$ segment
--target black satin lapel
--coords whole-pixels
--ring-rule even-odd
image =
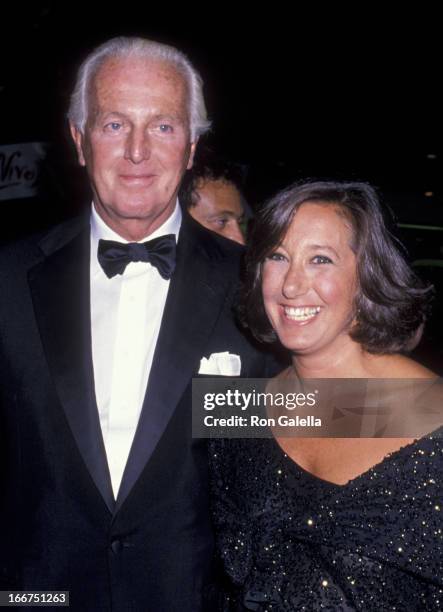
[[[91,342],[89,267],[89,231],[84,230],[64,246],[49,254],[44,260],[30,271],[29,279],[35,312],[46,356],[61,403],[82,457],[108,508],[112,511],[115,505],[95,398]]]
[[[119,509],[140,475],[156,447],[182,395],[194,374],[198,370],[206,342],[214,327],[226,298],[226,287],[230,281],[224,277],[216,260],[211,260],[193,240],[178,245],[177,268],[170,286],[142,411],[132,447],[117,498],[117,509]]]

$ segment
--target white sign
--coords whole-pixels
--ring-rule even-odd
[[[22,143],[14,145],[0,145],[0,200],[7,200],[32,197],[36,195],[41,163],[46,156],[47,144],[37,142],[35,143]]]

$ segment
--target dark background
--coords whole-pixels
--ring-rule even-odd
[[[70,5],[38,1],[6,7],[1,12],[2,34],[0,40],[0,101],[2,113],[0,144],[44,140],[53,143],[53,163],[69,171],[56,176],[57,187],[67,199],[72,198],[63,181],[70,175],[76,161],[68,139],[64,115],[78,64],[93,46],[117,34],[139,34],[178,46],[190,56],[203,76],[209,114],[213,122],[212,143],[218,151],[248,167],[247,194],[253,205],[298,177],[314,176],[364,179],[377,185],[404,220],[421,218],[441,220],[442,207],[441,180],[441,121],[442,97],[440,80],[438,20],[436,15],[404,11],[394,17],[363,10],[341,14],[312,4],[312,10],[269,8],[265,11],[254,8],[246,15],[227,3],[199,10],[185,5],[178,9],[171,5],[134,9],[132,5],[93,5],[83,1]]]
[[[91,48],[111,36],[123,34],[147,36],[177,46],[188,54],[203,76],[208,110],[214,126],[209,143],[220,153],[242,165],[246,173],[245,195],[253,207],[297,178],[313,177],[367,180],[377,186],[401,223],[443,227],[441,120],[442,102],[439,16],[416,7],[393,14],[360,6],[342,11],[315,3],[293,3],[289,9],[274,3],[261,9],[251,5],[246,12],[240,12],[241,3],[176,6],[166,2],[135,9],[133,3],[99,4],[81,1],[74,4],[36,1],[29,4],[11,4],[1,9],[0,68],[0,144],[39,141],[49,142],[51,148],[43,169],[39,198],[1,202],[2,222],[0,237],[2,241],[42,227],[75,212],[88,198],[83,173],[77,166],[64,118],[77,66]],[[412,261],[427,261],[417,269],[440,287],[443,268],[435,262],[443,259],[443,231],[414,228],[401,228]],[[441,327],[436,314],[429,334],[435,351],[441,351]],[[442,305],[437,300],[434,312]]]

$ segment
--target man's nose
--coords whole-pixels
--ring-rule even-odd
[[[238,222],[234,220],[234,222],[230,224],[227,232],[226,233],[226,237],[243,245],[245,244],[245,240],[244,235]]]
[[[126,141],[125,152],[125,158],[136,164],[140,163],[145,160],[149,159],[151,152],[151,146],[148,133],[141,129],[133,129],[129,134]]]
[[[283,282],[282,291],[284,297],[291,299],[303,295],[308,291],[309,285],[309,279],[303,267],[293,264],[289,268]]]

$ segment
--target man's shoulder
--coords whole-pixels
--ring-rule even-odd
[[[181,230],[181,236],[188,247],[191,246],[193,250],[209,260],[214,261],[221,264],[238,266],[239,262],[243,259],[245,248],[241,245],[218,234],[209,230],[198,223],[189,215],[186,212],[183,217],[183,224]]]
[[[12,273],[16,270],[23,267],[27,268],[33,265],[39,261],[46,255],[59,249],[76,236],[85,227],[87,222],[84,215],[82,215],[62,222],[43,230],[4,244],[0,246],[0,270],[3,275],[6,272]]]

